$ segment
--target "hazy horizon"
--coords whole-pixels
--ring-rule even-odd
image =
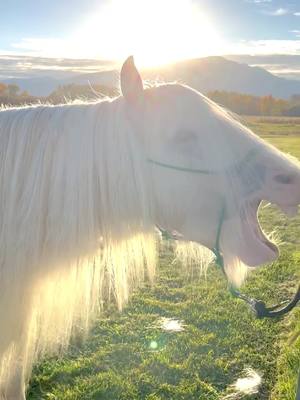
[[[46,77],[61,79],[85,73],[91,73],[114,70],[120,67],[122,60],[77,59],[67,58],[43,57],[23,55],[0,55],[0,80],[23,78]],[[251,66],[258,66],[265,69],[273,74],[284,78],[300,80],[300,55],[287,55],[283,54],[263,55],[258,55],[254,56],[249,54],[235,55],[221,55],[221,57],[241,63],[247,64]],[[188,59],[180,61],[188,61]],[[197,57],[200,58],[207,58],[205,57]]]

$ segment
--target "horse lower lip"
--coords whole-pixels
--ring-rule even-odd
[[[257,213],[258,208],[261,201],[257,199],[247,203],[241,213],[241,233],[244,241],[240,244],[239,253],[240,259],[247,265],[253,267],[273,261],[278,257],[278,249],[276,245],[269,241],[260,226]]]
[[[254,233],[259,237],[260,241],[264,243],[264,244],[272,250],[274,251],[276,250],[277,252],[277,246],[270,241],[265,235],[265,234],[261,228],[258,220],[257,219],[257,223],[255,227],[254,228]]]
[[[276,245],[272,242],[267,239],[263,238],[262,237],[262,242],[270,249],[274,252],[278,253],[278,249]]]
[[[272,242],[271,242],[263,231],[261,227],[259,222],[257,212],[261,201],[262,200],[258,199],[254,201],[253,201],[251,205],[251,212],[253,216],[255,222],[253,228],[254,234],[258,237],[261,242],[273,252],[277,254],[278,254],[278,247]]]

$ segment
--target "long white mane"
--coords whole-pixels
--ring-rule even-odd
[[[137,143],[128,125],[123,105],[119,99],[91,104],[29,107],[0,111],[0,228],[0,278],[0,310],[1,330],[0,353],[0,382],[4,383],[15,379],[14,375],[22,362],[24,380],[28,379],[33,361],[45,353],[60,350],[66,346],[73,331],[78,329],[86,333],[92,319],[101,308],[102,302],[112,296],[120,308],[127,299],[130,289],[144,279],[145,273],[153,277],[156,256],[154,230],[145,177],[145,162]]]

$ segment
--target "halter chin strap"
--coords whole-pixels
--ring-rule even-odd
[[[300,300],[300,284],[294,298],[290,301],[285,301],[276,305],[272,306],[268,308],[264,302],[247,296],[239,292],[233,285],[229,284],[229,290],[233,296],[246,302],[251,308],[251,309],[255,314],[257,318],[276,318],[284,315],[293,309],[297,305]],[[226,205],[225,199],[223,199],[219,216],[215,243],[214,247],[210,249],[215,255],[215,263],[222,271],[227,280],[227,278],[224,266],[224,260],[220,245],[220,241],[223,225],[225,219]],[[215,175],[219,173],[217,171],[201,169],[193,169],[160,162],[150,159],[146,160],[150,163],[163,168],[189,173],[211,175]],[[247,155],[244,160],[240,162],[237,166],[241,165],[250,160],[257,151],[253,148]],[[164,235],[168,238],[176,239],[174,236],[163,231]],[[286,306],[282,307],[285,303],[289,303]]]

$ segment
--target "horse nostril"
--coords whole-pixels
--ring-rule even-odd
[[[274,179],[275,181],[282,184],[290,184],[294,183],[295,179],[295,176],[293,175],[279,174],[274,177]]]

